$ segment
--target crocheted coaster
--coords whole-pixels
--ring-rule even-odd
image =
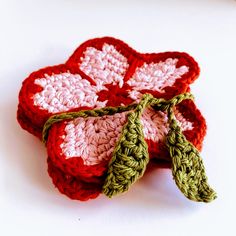
[[[58,189],[72,199],[86,200],[90,198],[94,198],[102,191],[109,196],[126,191],[132,183],[142,176],[149,158],[155,160],[160,166],[171,167],[173,172],[173,155],[171,155],[166,137],[174,126],[174,135],[178,132],[182,141],[195,153],[200,149],[206,132],[206,123],[200,112],[188,95],[180,95],[189,91],[189,85],[199,76],[199,67],[192,57],[185,53],[173,52],[146,54],[138,53],[123,42],[114,38],[105,37],[90,40],[81,45],[74,53],[65,64],[44,68],[32,73],[23,83],[19,96],[19,103],[17,115],[18,120],[22,127],[41,139],[45,139],[48,153],[48,171]],[[113,175],[112,159],[120,160],[119,165],[123,164],[126,156],[130,156],[129,151],[146,158],[142,160],[142,167],[128,159],[125,162],[132,166],[132,171],[125,168],[123,172],[133,173],[125,176],[121,183],[117,184],[117,179]],[[185,195],[191,199],[196,200],[208,201],[210,197],[204,199],[191,196],[185,191]],[[132,133],[124,133],[125,127]],[[143,111],[136,111],[140,105]],[[142,148],[137,150],[140,141]],[[110,189],[112,180],[115,183]],[[117,154],[118,146],[121,153]],[[126,141],[121,142],[123,136]],[[181,130],[177,131],[177,125]],[[129,150],[123,150],[129,146]],[[177,183],[182,192],[184,191]],[[212,199],[215,195],[210,194]],[[123,166],[119,171],[121,174]],[[131,172],[136,168],[135,173]],[[135,151],[130,151],[133,147]],[[181,152],[186,152],[185,148]]]

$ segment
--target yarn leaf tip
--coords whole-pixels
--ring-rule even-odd
[[[172,161],[172,171],[173,177],[178,187],[183,194],[189,199],[194,201],[203,202],[210,202],[216,198],[216,194],[214,190],[209,186],[202,159],[197,149],[186,139],[176,121],[172,121],[171,126],[166,138],[166,145],[169,151]]]

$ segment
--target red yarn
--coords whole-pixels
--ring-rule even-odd
[[[102,185],[103,181],[100,181],[100,183],[91,183],[85,182],[80,179],[69,175],[63,172],[54,166],[51,161],[49,157],[48,159],[48,171],[49,175],[52,179],[53,183],[58,189],[62,194],[64,194],[70,198],[76,200],[85,201],[96,198],[100,193],[102,188]]]
[[[139,91],[142,93],[150,93],[157,97],[162,97],[168,99],[178,94],[189,91],[189,86],[199,75],[200,71],[198,65],[194,59],[186,53],[174,52],[155,53],[147,54],[139,53],[120,40],[109,37],[90,39],[79,46],[65,64],[47,67],[32,73],[27,77],[23,83],[19,96],[19,104],[17,114],[17,118],[22,128],[28,131],[41,139],[41,134],[43,126],[47,119],[53,114],[34,105],[33,96],[38,92],[42,91],[42,87],[34,83],[36,79],[45,77],[45,74],[49,75],[67,72],[74,74],[79,74],[83,79],[87,79],[93,86],[95,83],[92,79],[79,69],[79,65],[87,47],[93,47],[101,50],[104,43],[112,45],[123,55],[127,58],[129,66],[124,78],[124,82],[128,81],[134,73],[137,67],[141,66],[145,63],[156,63],[164,61],[168,58],[178,58],[177,67],[185,65],[189,68],[188,72],[181,76],[181,78],[177,79],[173,85],[165,87],[163,94],[157,91],[147,90]],[[74,157],[66,159],[59,148],[62,141],[61,137],[65,132],[65,122],[61,122],[52,126],[48,136],[47,147],[49,157],[48,160],[48,171],[56,187],[63,193],[73,199],[84,200],[97,197],[100,192],[104,177],[107,169],[108,161],[104,161],[99,164],[89,166],[85,165],[81,157]],[[186,100],[176,107],[186,120],[191,122],[193,126],[193,130],[184,131],[184,136],[199,149],[201,149],[203,139],[206,133],[206,123],[200,112],[192,101]],[[102,91],[98,93],[100,102],[108,99],[107,105],[112,106],[116,106],[122,103],[126,105],[132,102],[130,98],[128,98],[126,90],[128,85],[126,84],[121,88],[111,85],[106,85],[109,91]],[[148,144],[150,158],[160,166],[169,168],[171,163],[164,143],[160,142],[156,143],[150,140],[146,140]],[[73,110],[92,109],[88,107],[79,107]]]
[[[65,130],[66,122],[60,122],[53,125],[49,132],[47,144],[48,155],[49,155],[54,165],[61,169],[63,171],[71,175],[75,176],[79,176],[87,181],[93,177],[102,176],[106,173],[109,160],[101,162],[100,164],[94,165],[85,165],[81,157],[70,157],[69,159],[63,154],[61,154],[61,149],[60,147],[63,142],[62,136],[66,134]],[[196,107],[192,100],[182,102],[176,107],[180,110],[186,120],[191,122],[193,126],[192,130],[183,131],[187,139],[191,142],[199,149],[201,148],[201,145],[206,132],[206,126],[205,121],[200,112]],[[150,140],[146,140],[149,148],[149,155],[151,159],[153,158],[160,162],[164,160],[169,167],[170,167],[171,160],[163,142],[154,142]]]
[[[79,69],[78,63],[80,63],[84,52],[87,47],[93,47],[97,49],[101,49],[103,44],[106,43],[114,45],[117,50],[128,59],[129,67],[123,80],[126,81],[134,74],[136,68],[144,63],[150,63],[152,62],[157,63],[165,60],[168,58],[177,58],[178,60],[177,66],[179,67],[184,65],[188,67],[189,71],[180,78],[176,80],[172,87],[168,86],[164,89],[165,93],[154,92],[156,91],[144,90],[140,92],[146,93],[147,92],[152,94],[156,97],[162,97],[167,99],[184,92],[188,89],[188,85],[194,81],[199,75],[200,70],[195,60],[186,53],[174,52],[170,52],[146,54],[139,53],[120,40],[109,37],[102,38],[98,38],[87,41],[77,48],[76,50],[66,63],[59,65],[46,67],[30,74],[23,82],[19,95],[19,105],[23,114],[24,120],[29,120],[36,129],[41,129],[46,121],[52,114],[46,110],[43,110],[33,104],[33,95],[43,90],[42,87],[33,82],[37,79],[43,77],[47,74],[49,75],[66,72],[69,72],[73,74],[80,74],[83,79],[87,79],[93,86],[95,83],[92,79]],[[36,133],[31,129],[27,129],[28,125],[23,125],[20,119],[20,123],[24,129],[34,134]],[[119,90],[125,94],[125,87]]]

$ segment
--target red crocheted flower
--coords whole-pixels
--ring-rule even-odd
[[[51,115],[67,111],[99,108],[107,106],[116,106],[125,105],[139,101],[143,93],[150,93],[157,97],[170,98],[178,94],[189,91],[189,85],[199,76],[199,67],[192,57],[185,53],[173,52],[142,54],[135,51],[121,41],[113,38],[106,37],[87,41],[78,48],[65,64],[45,68],[32,73],[23,83],[19,97],[18,120],[22,127],[40,138],[43,125]],[[126,112],[113,115],[93,118],[79,118],[54,124],[49,133],[47,144],[48,155],[49,173],[58,189],[73,199],[85,200],[96,197],[100,192],[109,161],[122,128],[126,121]],[[163,141],[168,131],[167,118],[166,113],[147,108],[141,118],[143,126],[145,139],[148,144],[150,158],[155,160],[159,165],[166,166],[170,165],[169,155],[166,151]],[[176,107],[175,115],[181,126],[187,139],[200,149],[206,128],[204,119],[192,101],[186,100]]]

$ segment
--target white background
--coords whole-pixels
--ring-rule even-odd
[[[0,168],[0,235],[7,235],[153,235],[236,235],[235,228],[236,192],[235,188],[236,176],[236,157],[235,153],[236,131],[235,127],[236,49],[236,0],[162,0],[121,0],[117,1],[105,0],[98,1],[62,0],[0,0]],[[29,73],[42,67],[64,62],[78,45],[87,39],[107,35],[122,39],[135,49],[144,52],[155,52],[173,50],[186,51],[196,58],[201,68],[201,76],[192,86],[192,90],[195,95],[197,104],[208,122],[208,131],[202,153],[210,182],[218,194],[218,199],[209,204],[196,203],[185,199],[174,184],[169,170],[155,170],[143,178],[126,194],[110,200],[102,196],[94,200],[86,202],[73,201],[60,194],[53,186],[46,170],[46,150],[42,143],[19,127],[16,121],[17,98],[21,83]]]

